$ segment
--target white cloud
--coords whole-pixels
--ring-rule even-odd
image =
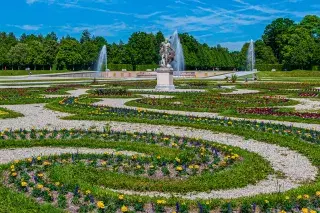
[[[91,33],[96,36],[110,36],[108,37],[116,36],[119,32],[123,32],[125,30],[130,30],[133,28],[123,23],[125,22],[118,22],[113,24],[107,25],[92,25],[82,24],[77,26],[73,25],[67,25],[59,27],[60,30],[65,32],[69,34],[77,34],[81,33],[85,30],[87,30]]]
[[[27,5],[28,4],[32,4],[36,2],[39,2],[39,0],[26,0]]]
[[[238,41],[236,42],[226,42],[218,43],[223,47],[225,47],[232,51],[240,51],[243,46],[246,42],[249,42],[247,41]]]
[[[30,31],[37,31],[42,28],[43,25],[8,25],[6,26],[18,28],[23,30]]]

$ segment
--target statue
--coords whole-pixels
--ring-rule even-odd
[[[165,40],[165,41],[161,43],[160,50],[160,54],[161,58],[160,65],[162,68],[171,68],[171,62],[174,60],[175,56],[175,52],[171,46],[171,45],[168,41],[168,39]]]
[[[175,86],[173,84],[173,69],[171,66],[171,64],[175,57],[175,51],[171,46],[167,38],[165,41],[161,43],[160,49],[159,53],[161,58],[160,64],[160,68],[157,69],[157,85],[155,89],[159,91],[171,91],[175,90]]]

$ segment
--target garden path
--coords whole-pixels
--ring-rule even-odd
[[[216,133],[206,130],[202,130],[185,127],[180,127],[156,125],[119,122],[109,122],[111,129],[116,131],[131,132],[163,133],[169,135],[174,135],[202,139],[210,141],[215,141],[219,143],[239,147],[258,154],[270,162],[274,170],[282,173],[285,177],[278,177],[275,175],[269,175],[268,178],[259,182],[254,185],[249,185],[245,187],[235,189],[206,192],[197,192],[185,194],[175,194],[175,196],[189,199],[206,198],[231,198],[257,195],[263,193],[283,192],[297,187],[301,184],[315,179],[317,174],[317,170],[306,157],[296,152],[283,147],[253,140],[247,140],[242,137],[224,133]],[[97,130],[102,130],[106,122],[92,121],[61,120],[60,118],[70,114],[66,113],[56,112],[46,109],[44,104],[32,104],[28,105],[9,105],[3,107],[22,113],[25,117],[10,119],[6,119],[0,120],[0,132],[6,128],[19,129],[29,129],[33,128],[40,129],[44,128],[53,129],[87,129],[95,126]],[[125,191],[122,193],[131,194],[145,194],[149,196],[160,196],[171,197],[171,194],[159,194],[159,192],[145,192],[145,193],[130,191]],[[10,150],[2,150],[2,154],[7,157],[12,155],[17,156],[16,152],[24,151],[24,147],[11,152]],[[43,149],[34,149],[32,154],[36,155],[47,154]],[[55,152],[55,147],[51,149]],[[56,151],[61,151],[58,147]]]

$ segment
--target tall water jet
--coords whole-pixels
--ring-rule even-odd
[[[183,50],[178,33],[177,29],[172,36],[170,38],[170,43],[175,52],[175,56],[174,60],[171,64],[172,67],[175,72],[174,75],[180,75],[181,70],[182,71],[185,71],[185,62]]]
[[[103,65],[105,65],[105,69],[107,69],[104,71],[108,71],[107,66],[107,50],[106,45],[104,45],[101,50],[99,54],[99,57],[97,61],[96,68],[97,73],[101,73],[99,72],[103,71],[104,67],[103,69]]]
[[[255,68],[255,62],[256,64],[255,57],[255,49],[253,40],[251,40],[250,43],[247,54],[247,70],[249,71],[253,71]]]

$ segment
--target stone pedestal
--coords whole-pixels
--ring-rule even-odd
[[[157,85],[155,89],[161,91],[170,91],[175,90],[175,86],[173,84],[173,69],[171,68],[158,68],[156,72],[157,72]]]

